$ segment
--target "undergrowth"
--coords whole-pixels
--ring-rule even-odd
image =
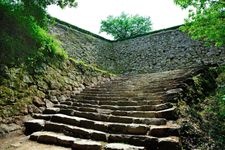
[[[211,129],[209,129],[209,133],[215,141],[215,149],[219,149],[218,150],[225,147],[225,66],[223,66],[218,68],[219,75],[217,79],[216,79],[218,86],[215,96],[209,97],[209,101],[210,99],[212,101],[212,105],[209,105],[208,114],[209,114],[209,118],[212,119],[211,124]]]
[[[207,72],[217,72],[218,76],[215,81],[210,81],[209,77],[205,77],[195,76],[194,79],[195,87],[197,92],[200,96],[195,97],[191,93],[191,99],[187,101],[180,101],[179,105],[181,112],[181,116],[182,128],[181,133],[183,149],[188,150],[196,149],[203,150],[220,150],[224,149],[225,145],[225,65],[220,67],[212,68]],[[217,87],[214,91],[210,90],[204,86],[198,83],[204,83],[205,81],[206,85],[212,86],[216,81]]]
[[[0,48],[1,52],[0,57],[0,63],[3,64],[10,65],[14,66],[23,63],[30,64],[32,65],[37,64],[41,61],[45,61],[51,58],[64,59],[68,57],[66,52],[62,48],[59,42],[47,32],[46,28],[39,25],[37,21],[33,17],[26,14],[24,10],[23,6],[15,4],[13,5],[9,3],[3,2],[5,1],[0,1],[0,29],[1,27],[0,34]]]

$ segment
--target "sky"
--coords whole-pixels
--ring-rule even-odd
[[[63,9],[59,8],[58,6],[52,5],[47,8],[48,13],[52,16],[81,28],[109,39],[113,37],[106,35],[106,33],[99,33],[100,26],[101,24],[101,20],[105,20],[109,15],[117,16],[124,12],[133,15],[150,16],[152,23],[152,27],[153,31],[179,25],[184,23],[184,19],[188,16],[188,10],[183,10],[178,6],[174,4],[173,0],[77,0],[78,4],[77,8],[71,8],[67,7]]]

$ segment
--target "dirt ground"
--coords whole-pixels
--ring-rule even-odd
[[[5,137],[4,138],[0,138],[0,150],[70,150],[70,148],[64,148],[59,146],[51,145],[41,144],[36,142],[30,141],[28,136],[26,136],[21,132],[23,131],[18,131],[11,133]]]

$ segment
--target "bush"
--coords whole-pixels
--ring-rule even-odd
[[[59,42],[50,35],[48,33],[31,15],[27,15],[24,11],[23,6],[15,4],[5,3],[7,2],[0,1],[0,29],[1,27],[0,36],[0,47],[1,51],[0,58],[0,64],[9,64],[13,65],[22,63],[24,62],[29,63],[33,63],[44,60],[48,57],[53,58],[57,57],[58,58],[67,58],[67,54],[61,47]]]

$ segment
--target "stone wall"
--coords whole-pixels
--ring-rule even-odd
[[[113,50],[115,54],[117,68],[119,72],[139,72],[141,73],[162,71],[175,69],[192,67],[199,66],[205,64],[223,63],[225,58],[225,49],[221,48],[205,47],[201,42],[192,40],[184,33],[178,30],[178,27],[168,29],[164,30],[150,34],[133,38],[127,40],[119,41],[113,43]]]
[[[61,21],[57,21],[57,24],[51,28],[51,32],[63,43],[63,47],[68,51],[69,55],[90,64],[93,64],[103,69],[118,73],[142,73],[164,71],[168,70],[192,67],[199,66],[204,64],[208,64],[223,63],[225,58],[225,47],[221,48],[205,47],[201,42],[192,40],[186,34],[179,31],[178,28],[179,26],[163,30],[157,31],[147,34],[133,38],[128,39],[120,41],[111,41],[89,32],[68,24]]]
[[[79,28],[66,23],[58,20],[56,24],[50,28],[50,33],[52,33],[62,44],[63,48],[67,51],[70,56],[89,64],[91,64],[100,68],[107,70],[113,70],[114,66],[114,56],[113,58],[114,53],[112,53],[112,42],[99,36]]]

